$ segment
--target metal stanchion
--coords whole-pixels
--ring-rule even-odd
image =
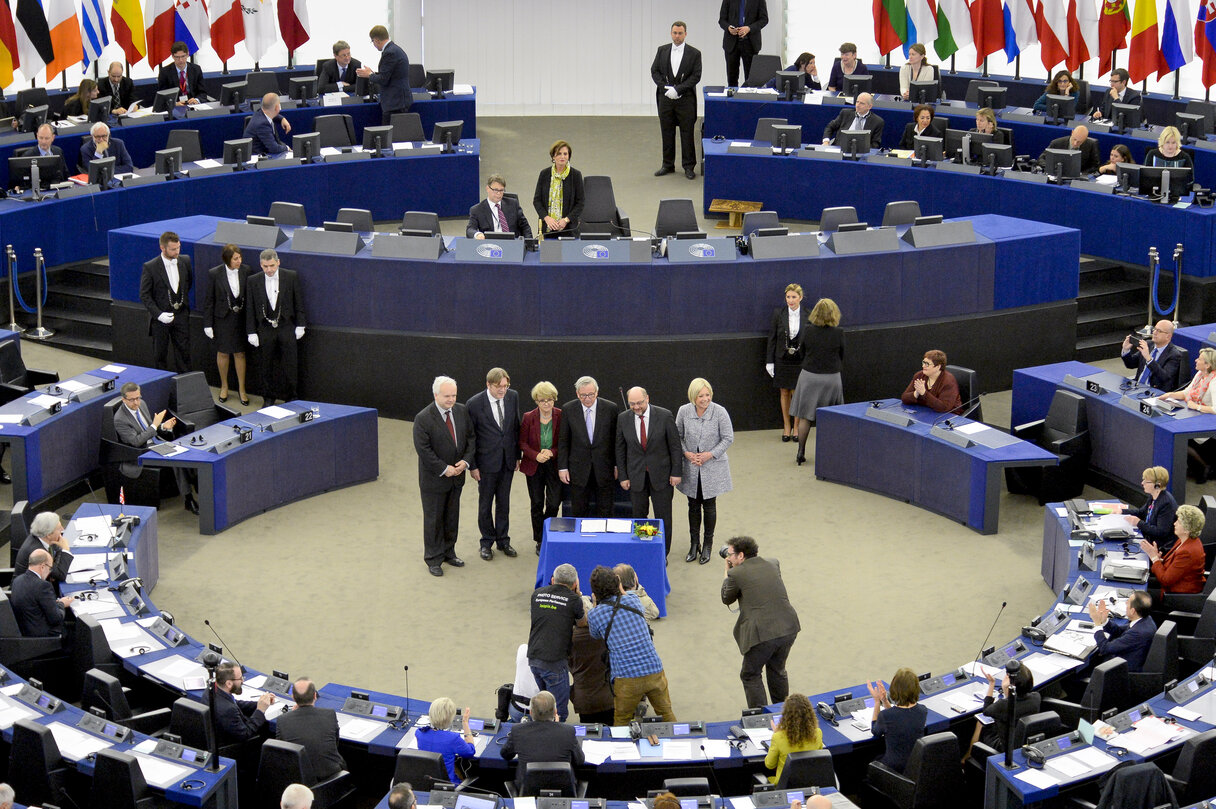
[[[40,340],[45,340],[52,336],[55,332],[44,327],[42,322],[43,306],[42,278],[43,278],[45,260],[40,247],[35,249],[34,254],[35,266],[36,327],[26,331],[25,336]]]
[[[16,264],[17,260],[16,254],[11,244],[5,247],[7,261],[9,285],[8,296],[8,301],[9,321],[5,328],[18,333],[22,331],[21,327],[16,323],[15,316],[15,287],[17,280]]]

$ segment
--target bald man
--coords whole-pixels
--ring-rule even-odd
[[[125,114],[136,103],[134,97],[134,88],[132,80],[124,75],[124,69],[122,63],[115,61],[109,65],[106,78],[98,81],[99,98],[111,97],[111,112],[116,115]]]
[[[1170,391],[1180,386],[1184,380],[1180,376],[1190,369],[1182,369],[1182,351],[1171,342],[1174,331],[1174,324],[1165,318],[1155,324],[1148,340],[1138,339],[1133,341],[1130,335],[1124,338],[1121,355],[1125,367],[1136,370],[1135,381],[1162,391]]]
[[[823,145],[832,145],[836,140],[839,132],[869,130],[871,137],[871,148],[880,148],[882,144],[882,137],[885,121],[877,114],[872,112],[873,98],[870,93],[859,93],[856,98],[853,108],[845,108],[826,126],[823,137]]]
[[[672,508],[673,490],[681,481],[683,450],[681,440],[670,410],[651,405],[647,391],[641,387],[632,387],[627,394],[628,411],[618,415],[616,445],[616,463],[620,476],[620,486],[630,493],[633,518],[647,518],[652,503],[655,517],[663,521],[666,551],[670,551],[672,540]]]
[[[1088,128],[1083,125],[1079,125],[1073,129],[1069,135],[1055,139],[1049,144],[1048,149],[1077,150],[1081,151],[1081,174],[1091,174],[1096,172],[1101,164],[1099,148],[1097,141],[1089,136]],[[1040,157],[1039,162],[1044,168],[1048,167],[1046,150]]]
[[[11,591],[11,605],[22,635],[26,637],[54,637],[62,635],[66,607],[73,599],[72,595],[56,599],[53,585],[47,580],[53,566],[52,555],[47,550],[39,549],[30,553],[28,570],[13,580]]]

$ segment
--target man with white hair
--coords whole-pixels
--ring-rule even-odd
[[[102,159],[108,157],[115,157],[115,174],[135,172],[133,161],[122,140],[118,138],[111,137],[108,125],[103,122],[97,122],[91,127],[90,132],[91,139],[81,146],[78,166],[78,170],[82,173],[87,173],[89,163],[96,159]]]
[[[454,553],[458,536],[460,495],[469,469],[475,456],[476,442],[474,428],[465,406],[457,402],[457,384],[453,378],[438,375],[431,385],[434,401],[416,415],[413,425],[413,439],[418,458],[419,487],[424,516],[424,558],[430,574],[437,577],[445,575],[441,565],[445,562],[454,567],[463,567],[465,563]]]
[[[569,658],[571,651],[573,627],[586,623],[577,570],[573,565],[564,562],[555,569],[550,585],[537,588],[532,592],[530,609],[531,623],[528,645],[528,662],[538,688],[556,700],[556,711],[562,723],[567,719],[570,690]]]
[[[63,535],[63,528],[60,518],[56,513],[47,511],[37,514],[29,526],[29,534],[25,539],[18,552],[15,563],[13,576],[14,580],[28,569],[30,556],[33,551],[41,549],[50,553],[53,561],[52,569],[48,579],[54,588],[56,596],[60,594],[60,586],[66,579],[73,557],[69,549],[69,543]]]
[[[6,783],[0,783],[0,809],[12,809],[14,804],[15,796],[13,788]]]
[[[310,809],[314,799],[312,791],[302,784],[294,783],[287,786],[281,796],[280,809]]]

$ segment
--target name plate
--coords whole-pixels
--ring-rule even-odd
[[[862,231],[840,232],[834,232],[829,235],[828,247],[837,255],[850,255],[863,253],[886,252],[898,251],[900,247],[900,241],[894,228],[879,228]]]
[[[279,247],[288,237],[278,225],[252,225],[245,222],[228,221],[218,223],[217,228],[212,237],[213,243],[222,244],[234,243],[240,246],[266,249]]]
[[[1152,130],[1147,130],[1138,128],[1133,130],[1129,133],[1133,139],[1152,141],[1157,141],[1158,137],[1158,133]]]
[[[1070,188],[1101,194],[1112,194],[1114,190],[1114,185],[1085,180],[1072,180],[1069,184]]]
[[[1144,400],[1131,397],[1127,395],[1122,395],[1119,400],[1120,405],[1137,412],[1144,416],[1152,418],[1158,415],[1150,403]]]
[[[760,146],[737,144],[732,143],[728,147],[727,154],[740,154],[764,156],[773,154],[772,146]]]
[[[914,420],[906,414],[897,409],[881,407],[870,407],[865,412],[865,417],[897,425],[895,426],[906,427],[912,424]]]
[[[947,161],[942,161],[937,164],[937,169],[940,171],[978,175],[982,173],[981,166],[970,164],[960,164]]]
[[[541,244],[541,262],[546,263],[603,263],[608,264],[631,263],[649,263],[652,259],[652,252],[649,240],[617,239],[593,240],[565,239],[560,240],[546,239]]]
[[[1029,172],[1015,171],[1011,171],[1007,170],[1003,175],[1006,179],[1010,179],[1021,182],[1041,184],[1048,184],[1048,176],[1045,174],[1037,174]]]
[[[354,256],[365,246],[360,234],[308,228],[297,228],[293,233],[292,238],[291,249],[298,252],[332,254]]]
[[[92,183],[83,185],[78,185],[74,183],[60,188],[59,187],[57,195],[58,199],[65,199],[98,193],[100,190],[100,186]]]
[[[796,157],[823,160],[830,160],[839,161],[843,160],[843,154],[838,151],[831,151],[811,149],[800,149],[795,152]]]
[[[753,237],[750,242],[750,254],[755,259],[771,259],[819,256],[819,246],[816,234],[812,233],[801,233],[782,236],[773,236]]]
[[[465,238],[457,238],[454,243],[455,260],[474,263],[522,263],[524,255],[524,241],[518,238],[510,241],[484,240]]]
[[[323,163],[335,163],[371,159],[372,156],[370,152],[358,151],[352,151],[350,152],[342,152],[335,154],[323,155]]]
[[[930,434],[935,437],[964,449],[971,448],[974,444],[966,435],[945,427],[939,425],[935,425],[930,429]]]
[[[1010,112],[999,115],[998,124],[1003,121],[1012,122],[1044,124],[1046,118],[1030,113],[1024,113]]]
[[[673,263],[690,263],[732,261],[738,256],[735,240],[729,237],[710,237],[705,239],[680,239],[668,238],[667,243],[667,259]]]
[[[887,155],[875,155],[868,158],[865,162],[872,164],[907,167],[911,167],[913,163],[912,158],[904,158]]]
[[[372,242],[372,256],[379,257],[424,260],[437,260],[444,251],[442,236],[436,235],[428,237],[399,235],[386,233],[377,235]]]
[[[913,225],[904,233],[902,240],[918,248],[935,247],[962,244],[970,244],[976,241],[971,220],[961,220],[929,225]]]

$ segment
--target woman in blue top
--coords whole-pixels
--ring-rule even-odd
[[[462,713],[462,734],[448,730],[456,714],[455,704],[450,698],[442,697],[432,702],[429,709],[430,727],[418,727],[415,732],[418,750],[441,753],[451,782],[458,785],[462,779],[456,774],[455,761],[457,756],[468,758],[474,757],[476,752],[473,742],[474,737],[469,725],[470,709],[466,707]]]
[[[1048,94],[1059,95],[1071,95],[1075,101],[1079,99],[1079,86],[1066,69],[1057,72],[1047,86],[1044,93],[1035,102],[1033,106],[1034,111],[1038,113],[1046,113],[1048,108]]]
[[[919,682],[916,673],[906,667],[899,669],[891,680],[890,692],[880,682],[867,684],[868,691],[874,700],[874,711],[872,719],[872,732],[876,738],[885,737],[886,749],[880,760],[882,764],[899,773],[903,773],[915,742],[923,736],[927,718],[927,707],[918,704]]]

